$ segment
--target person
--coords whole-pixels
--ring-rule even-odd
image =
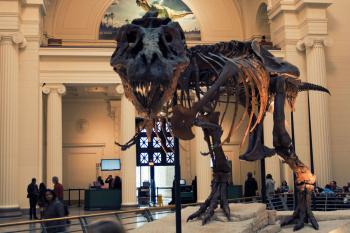
[[[289,187],[287,183],[288,182],[284,180],[281,185],[280,189],[279,189],[281,193],[288,193],[289,191]]]
[[[107,220],[102,219],[104,220],[99,220],[92,223],[88,228],[88,233],[125,233],[125,231],[123,227],[119,222],[111,220],[105,219]]]
[[[193,202],[196,203],[197,201],[197,177],[196,175],[192,181],[192,185],[191,183],[192,186],[193,196]]]
[[[39,195],[38,204],[40,209],[40,213],[41,219],[43,218],[43,214],[44,208],[46,204],[45,198],[45,194],[47,189],[45,184],[44,183],[40,183],[39,188]]]
[[[100,186],[104,186],[104,182],[101,176],[98,176],[97,181],[100,185]]]
[[[330,186],[332,191],[336,193],[341,193],[343,191],[342,188],[341,188],[337,186],[337,182],[334,180],[330,182]]]
[[[267,174],[266,177],[266,183],[265,181],[266,187],[266,195],[268,198],[272,198],[274,194],[275,190],[275,181],[273,179],[271,174]]]
[[[112,175],[110,175],[106,178],[105,183],[107,184],[108,182],[108,188],[111,189],[112,189],[113,182],[113,178]]]
[[[55,177],[52,177],[52,181],[54,185],[54,189],[53,191],[55,192],[56,196],[60,202],[61,201],[63,204],[63,191],[64,193],[63,185],[59,183],[59,180],[57,176],[53,176]]]
[[[335,192],[332,191],[332,188],[330,184],[327,184],[323,190],[320,194],[322,196],[328,196],[333,197],[335,196]]]
[[[119,176],[115,176],[114,180],[113,181],[113,189],[117,189],[121,190],[122,186],[122,182],[120,177]]]
[[[346,193],[350,192],[350,181],[349,183],[348,181],[347,186],[344,186],[343,189],[345,193]]]
[[[39,196],[39,191],[38,187],[36,183],[36,178],[32,178],[32,180],[30,184],[28,185],[27,190],[27,198],[29,198],[30,209],[29,212],[29,218],[31,221],[34,217],[34,219],[38,219],[36,213],[36,206],[38,202]]]
[[[47,219],[64,217],[65,216],[65,212],[63,204],[57,197],[55,192],[53,190],[47,189],[45,193],[45,200],[47,204],[43,212],[43,219]],[[58,220],[56,221],[52,221],[44,222],[44,225],[47,233],[65,232],[66,227],[65,226],[66,221],[62,220]]]
[[[175,180],[175,176],[172,183],[171,195],[171,199],[172,198],[170,202],[169,201],[168,205],[174,205],[175,203],[175,187],[176,183]]]
[[[247,175],[247,180],[245,181],[244,190],[244,197],[249,197],[256,196],[256,194],[258,187],[257,182],[254,177],[253,179],[253,174],[250,172],[248,172]]]
[[[69,214],[68,206],[64,204],[64,189],[63,185],[59,183],[59,181],[58,177],[54,176],[53,178],[52,176],[52,181],[54,184],[54,191],[58,200],[63,204],[64,208],[65,217],[66,216],[70,215]]]

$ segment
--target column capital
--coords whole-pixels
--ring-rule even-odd
[[[18,32],[14,32],[16,33],[0,33],[0,42],[3,41],[9,41],[17,45],[19,45],[20,48],[25,48],[27,42],[23,34],[24,33]]]
[[[54,91],[55,91],[59,94],[62,95],[66,93],[66,87],[62,84],[44,84],[42,87],[42,92],[45,94],[49,94]]]
[[[43,16],[44,14],[45,16],[47,11],[46,7],[48,0],[22,0],[22,5],[28,5],[37,6],[41,8]]]
[[[116,94],[123,95],[125,93],[124,90],[124,88],[122,84],[118,84],[115,88],[116,92],[118,93]]]
[[[299,51],[304,51],[307,49],[305,48],[323,47],[330,47],[332,44],[332,40],[327,37],[310,37],[308,36],[303,39],[298,41],[296,47]]]

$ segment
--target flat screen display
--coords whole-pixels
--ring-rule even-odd
[[[102,159],[101,162],[101,171],[109,171],[120,170],[121,165],[120,163],[120,159]]]

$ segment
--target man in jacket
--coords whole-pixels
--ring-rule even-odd
[[[32,180],[30,184],[28,185],[27,190],[27,198],[29,198],[30,209],[29,212],[30,220],[32,220],[34,216],[34,220],[35,219],[38,219],[36,213],[36,206],[38,202],[39,194],[38,186],[37,186],[36,182],[36,178],[32,178]]]

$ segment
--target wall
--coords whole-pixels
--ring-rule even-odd
[[[112,0],[55,0],[50,2],[48,9],[48,13],[45,19],[45,30],[50,37],[73,41],[76,40],[84,41],[91,40],[89,41],[97,40],[99,27],[103,14],[112,2]],[[243,35],[242,24],[238,5],[236,0],[215,0],[215,12],[211,0],[184,0],[197,17],[201,26],[202,38],[203,41],[212,41],[238,39],[243,39]]]
[[[243,31],[245,41],[246,40],[252,39],[257,37],[258,36],[265,35],[268,37],[270,33],[268,27],[267,29],[265,24],[264,27],[259,27],[259,23],[258,25],[257,20],[259,9],[259,8],[263,3],[267,4],[267,0],[248,0],[250,1],[243,0],[239,0],[240,5],[242,13]]]
[[[350,181],[349,166],[350,168],[350,161],[349,157],[350,153],[349,135],[350,129],[349,119],[350,111],[350,104],[349,100],[350,94],[350,83],[349,74],[350,72],[349,61],[350,48],[349,43],[350,29],[348,25],[349,19],[349,15],[350,1],[335,1],[328,9],[328,15],[329,25],[328,27],[330,39],[334,42],[326,49],[327,73],[328,87],[332,94],[329,99],[330,110],[329,108],[330,117],[332,152],[332,164],[328,164],[333,167],[333,178],[337,181],[339,186],[343,186]]]
[[[96,172],[96,164],[100,162],[100,159],[105,158],[103,159],[119,158],[119,149],[114,144],[115,133],[114,124],[114,117],[111,117],[110,107],[107,101],[100,99],[87,99],[83,100],[63,100],[63,145],[64,149],[63,153],[64,159],[64,164],[70,161],[82,161],[82,156],[87,156],[87,162],[91,168],[87,170],[79,169],[79,176],[86,178],[83,180],[72,181],[73,177],[69,175],[67,176],[68,180],[63,179],[66,186],[73,186],[70,188],[85,188],[94,180],[91,180],[91,170],[95,172],[95,176],[100,175],[105,179],[109,174],[116,175],[120,175],[119,172]],[[68,170],[71,166],[63,166],[63,174],[72,174],[73,170]],[[73,168],[77,169],[82,164],[75,164]],[[123,166],[121,163],[121,167],[123,170]],[[90,162],[95,160],[95,163]],[[83,186],[85,181],[85,186]]]

